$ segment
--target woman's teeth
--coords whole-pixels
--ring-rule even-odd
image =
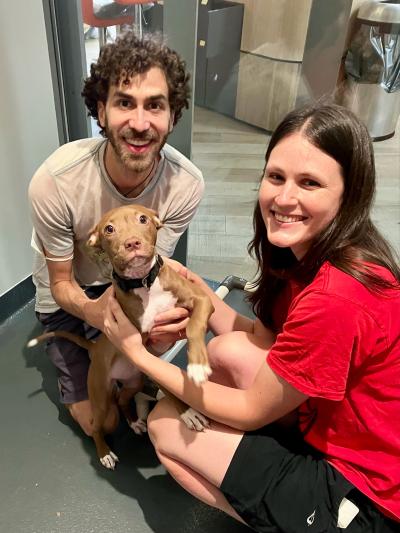
[[[307,217],[299,216],[292,216],[284,215],[274,212],[274,216],[277,221],[284,223],[292,223],[304,220]]]

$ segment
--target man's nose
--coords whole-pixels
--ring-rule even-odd
[[[131,116],[129,120],[129,127],[139,132],[147,131],[150,127],[150,122],[148,119],[146,110],[142,108],[138,107],[133,111]]]

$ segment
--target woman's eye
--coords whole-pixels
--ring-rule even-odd
[[[281,175],[277,174],[267,174],[267,179],[274,182],[279,182],[283,181],[283,177]]]
[[[304,182],[303,182],[306,187],[314,188],[318,188],[320,187],[320,183],[312,179],[305,179]]]
[[[140,215],[139,220],[140,223],[142,224],[146,224],[148,219],[147,218],[145,215]]]
[[[110,234],[112,234],[114,231],[114,227],[111,225],[107,225],[105,228],[105,233]]]

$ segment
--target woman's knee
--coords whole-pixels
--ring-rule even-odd
[[[210,363],[213,373],[211,376],[211,380],[230,386],[241,388],[245,388],[251,384],[262,363],[266,359],[267,351],[260,340],[252,334],[246,332],[238,331],[224,334],[213,338],[208,345],[208,351]]]
[[[237,336],[232,333],[228,333],[212,338],[207,346],[210,364],[213,369],[217,369],[224,368],[230,365],[235,352],[237,348],[237,339],[234,338]]]
[[[148,432],[150,438],[155,448],[158,449],[163,445],[165,439],[170,439],[173,428],[173,424],[178,418],[178,413],[172,401],[167,398],[164,398],[157,403],[149,415],[147,422]]]

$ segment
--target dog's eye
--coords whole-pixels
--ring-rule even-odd
[[[114,227],[111,225],[107,225],[104,229],[105,233],[110,234],[112,234],[114,231]]]
[[[141,224],[146,224],[148,220],[147,216],[143,215],[140,215],[139,220]]]

